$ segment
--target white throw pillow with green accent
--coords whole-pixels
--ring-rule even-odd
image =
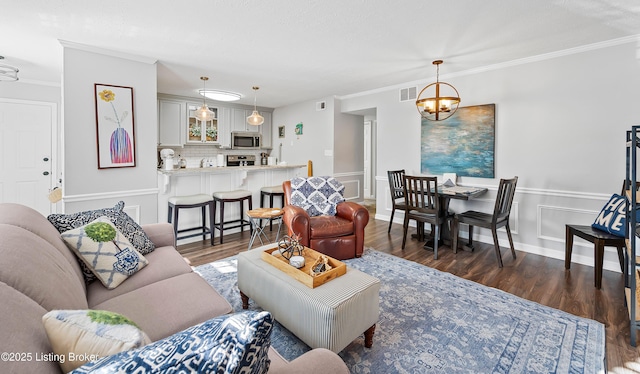
[[[60,235],[68,246],[90,269],[108,290],[115,288],[130,276],[144,267],[149,263],[131,244],[107,217],[101,217],[86,225],[65,232]]]
[[[149,338],[134,322],[123,316],[113,312],[98,310],[53,310],[43,315],[43,323],[54,354],[61,359],[57,361],[65,373],[73,370],[89,362],[124,351],[139,348],[151,343]]]

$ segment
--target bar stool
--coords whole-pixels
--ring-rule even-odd
[[[282,185],[278,185],[276,186],[266,186],[261,188],[260,207],[263,208],[264,206],[264,198],[268,196],[269,198],[269,208],[273,208],[274,201],[274,197],[281,197],[281,207],[284,207],[284,191]],[[272,221],[270,218],[270,232],[273,228]],[[261,225],[261,220],[260,223]]]
[[[220,232],[220,244],[223,244],[223,233],[224,229],[240,228],[242,233],[245,226],[249,226],[251,231],[251,223],[243,218],[244,208],[244,201],[248,199],[248,206],[250,211],[252,208],[252,195],[251,191],[245,190],[236,190],[232,191],[222,191],[213,193],[213,230],[218,229]],[[240,218],[235,220],[228,221],[224,222],[224,211],[225,203],[230,203],[233,202],[240,202]],[[216,223],[215,213],[218,202],[220,205],[220,222]],[[235,224],[236,225],[228,226],[228,224]]]
[[[210,234],[211,241],[211,245],[214,246],[214,233],[213,229],[214,217],[214,201],[208,194],[197,194],[196,195],[180,196],[174,196],[168,199],[168,222],[173,224],[174,232],[177,240],[202,235],[204,241],[206,239],[206,233]],[[201,208],[202,225],[201,226],[178,230],[178,225],[179,209],[189,209],[191,208]],[[206,207],[209,206],[209,219],[212,227],[206,227]],[[178,236],[179,233],[192,231],[195,230],[201,230],[202,232],[182,236]]]

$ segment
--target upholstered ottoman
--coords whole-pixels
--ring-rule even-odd
[[[243,302],[243,308],[247,309],[249,298],[253,299],[259,306],[268,311],[286,328],[312,348],[325,348],[338,353],[354,340],[364,333],[366,347],[372,347],[374,329],[379,317],[379,295],[380,283],[378,279],[352,268],[347,267],[347,273],[313,289],[308,287],[261,259],[261,251],[274,246],[264,246],[238,254],[238,286]]]

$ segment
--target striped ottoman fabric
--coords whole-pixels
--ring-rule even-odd
[[[261,259],[261,252],[273,245],[242,252],[238,256],[238,287],[240,292],[252,299],[261,307],[270,312],[282,325],[312,348],[325,348],[337,353],[344,349],[347,345],[367,331],[371,337],[379,316],[379,295],[380,283],[378,279],[352,268],[347,267],[347,273],[314,289],[309,288]]]

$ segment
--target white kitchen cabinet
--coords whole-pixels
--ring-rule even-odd
[[[251,115],[252,111],[248,111],[244,109],[232,108],[232,123],[231,132],[258,132],[258,130],[253,126],[247,124],[246,119],[247,116]]]
[[[219,144],[218,112],[218,108],[210,107],[208,108],[215,113],[215,118],[211,120],[205,121],[198,120],[195,115],[196,110],[203,104],[188,103],[188,109],[186,139],[186,144]]]
[[[231,139],[232,115],[232,109],[225,107],[220,107],[218,113],[219,117],[218,120],[219,146],[231,148]]]
[[[186,120],[187,116],[186,111],[187,106],[185,102],[179,101],[160,99],[158,102],[158,144],[161,146],[183,146],[185,142]]]
[[[264,117],[264,122],[261,126],[262,142],[262,148],[268,149],[272,149],[272,113],[268,112],[263,112],[259,113]]]

